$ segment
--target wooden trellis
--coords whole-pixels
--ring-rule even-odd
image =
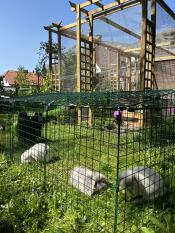
[[[140,53],[140,61],[141,65],[140,70],[140,81],[139,89],[141,90],[152,89],[157,87],[156,81],[154,75],[155,49],[156,47],[165,52],[172,58],[174,58],[175,54],[167,49],[161,44],[155,44],[156,24],[156,2],[175,20],[175,14],[167,5],[163,0],[151,0],[151,18],[148,17],[148,0],[125,0],[115,1],[104,6],[99,0],[89,0],[80,4],[70,3],[72,11],[76,12],[76,22],[63,26],[54,23],[50,26],[44,28],[49,31],[49,64],[50,76],[52,84],[52,90],[57,91],[62,91],[60,87],[61,77],[61,37],[67,37],[76,40],[76,52],[77,58],[76,65],[76,92],[90,92],[94,90],[95,60],[95,51],[94,53],[95,44],[99,42],[97,38],[94,38],[93,33],[94,32],[93,25],[94,20],[98,19],[111,26],[141,41],[141,48],[134,48],[122,50],[121,48],[117,48],[103,42],[101,43],[105,48],[113,47],[113,49],[118,51],[118,60],[120,60],[120,54],[124,53],[128,57],[127,62],[127,74],[125,80],[125,90],[131,90],[131,56],[138,58],[139,56],[136,52]],[[142,7],[142,32],[141,36],[116,22],[115,22],[108,17],[108,13],[114,13],[132,7],[139,5],[140,3]],[[55,55],[52,48],[52,33],[56,33],[58,37],[58,50]],[[82,24],[89,24],[89,35],[84,35],[82,32]],[[118,86],[118,90],[120,90],[120,80],[121,78],[117,70],[116,75]],[[95,9],[88,11],[87,7],[91,5],[97,6]],[[120,70],[120,64],[116,66]],[[72,30],[72,28],[76,28],[76,30]],[[155,58],[159,60],[162,58]]]
[[[52,91],[55,91],[60,92],[61,73],[61,36],[59,32],[60,24],[53,24],[54,28],[55,26],[57,30],[55,31],[53,31],[51,26],[47,27],[43,27],[48,31],[48,43],[49,61],[49,76],[51,81],[51,85]],[[53,42],[53,33],[55,33],[57,37],[57,39],[56,43],[57,47],[56,48]]]
[[[153,89],[155,82],[154,70],[155,54],[155,47],[156,27],[156,0],[152,0],[151,3],[151,20],[148,19],[148,1],[144,0],[142,4],[142,32],[141,51],[141,80],[140,85],[141,83],[140,89],[144,90],[149,89]]]

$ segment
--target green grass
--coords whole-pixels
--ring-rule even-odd
[[[0,207],[0,215],[1,227],[8,226],[9,229],[14,229],[8,232],[45,233],[61,233],[74,232],[84,233],[113,232],[113,228],[116,218],[115,214],[116,194],[116,165],[119,164],[119,170],[123,170],[126,167],[142,165],[150,167],[154,169],[164,177],[167,184],[173,190],[175,185],[174,178],[174,156],[175,148],[173,144],[160,145],[152,146],[148,137],[140,141],[140,133],[143,137],[143,132],[131,132],[127,134],[122,134],[120,141],[120,152],[119,161],[117,157],[118,150],[117,143],[118,138],[117,133],[84,127],[63,124],[63,119],[58,123],[48,122],[48,130],[47,139],[51,148],[51,153],[54,153],[56,160],[52,163],[47,164],[46,169],[46,192],[43,192],[44,172],[44,166],[36,163],[31,165],[18,165],[21,153],[27,148],[27,144],[20,144],[14,137],[14,160],[17,162],[8,164],[5,162],[0,162],[0,198],[1,202],[4,207]],[[118,213],[117,217],[118,227],[118,232],[137,232],[153,232],[175,232],[175,226],[174,222],[175,214],[173,193],[164,203],[163,199],[156,203],[151,203],[141,206],[137,206],[130,202],[125,202],[122,198],[119,191],[118,202]],[[77,165],[81,165],[99,171],[106,176],[110,185],[108,189],[89,198],[75,189],[68,183],[70,171]],[[4,155],[1,160],[4,161]]]

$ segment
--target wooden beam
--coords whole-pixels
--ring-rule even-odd
[[[77,22],[73,22],[73,23],[63,26],[60,28],[60,31],[64,31],[65,30],[70,29],[77,26]],[[81,19],[81,24],[84,24],[88,22],[88,19]]]
[[[115,2],[108,4],[103,7],[103,10],[101,7],[97,9],[90,11],[89,14],[93,14],[91,15],[98,13],[109,9],[120,5],[118,2]]]
[[[175,53],[170,51],[167,49],[161,47],[157,47],[157,46],[155,47],[165,52],[170,55],[175,56]]]
[[[93,31],[94,33],[94,28],[93,21],[94,23],[93,18],[93,16],[91,15],[89,19],[89,40],[92,44],[92,48],[90,49],[91,65],[91,86],[90,88],[92,92],[94,88],[94,79],[93,81],[94,77],[94,71],[93,73],[94,69],[93,67],[94,65],[94,47],[93,49],[94,45],[94,38]]]
[[[116,51],[120,51],[120,53],[122,53],[126,55],[129,55],[137,57],[140,55],[138,55],[133,52],[135,49],[122,50],[120,47],[116,47],[108,44],[104,42],[99,41],[99,40],[95,38],[93,39],[95,44],[100,45],[109,49],[115,50]],[[76,31],[74,31],[70,29],[64,30],[62,32],[60,27],[61,35],[66,37],[72,39],[76,40]],[[82,39],[87,41],[89,40],[88,36],[84,35],[81,35],[81,37]],[[53,29],[46,29],[49,30],[52,32],[57,34],[58,32],[57,30]],[[140,48],[136,48],[136,50],[140,51]]]
[[[155,77],[154,67],[155,61],[155,55],[156,49],[155,51],[156,43],[156,14],[157,10],[156,5],[156,0],[151,0],[151,22],[152,22],[154,26],[152,32],[152,44],[153,44],[152,48],[153,54],[151,62],[153,63],[151,63],[152,69],[152,88],[156,89],[154,88],[158,89],[157,81]]]
[[[145,64],[146,48],[146,42],[147,32],[146,34],[147,30],[147,12],[148,8],[147,4],[147,0],[142,0],[142,29],[141,46],[141,52],[140,56],[141,54],[140,67],[140,90],[144,90],[145,88]]]
[[[61,21],[57,23],[52,23],[53,27],[60,28],[61,26],[62,21]]]
[[[63,26],[60,28],[60,31],[63,31],[77,26],[77,22],[73,22],[73,23]]]
[[[77,86],[76,84],[77,88],[77,92],[81,92],[81,12],[80,5],[77,5],[77,13],[76,17],[77,23],[76,38],[77,42],[76,46],[77,54]]]
[[[62,65],[61,62],[62,64],[61,53],[61,47],[62,49],[61,40],[61,34],[58,30],[58,83],[59,81],[58,86],[58,91],[61,92],[61,83],[62,69]]]
[[[120,54],[121,56],[120,52],[117,52],[117,82],[118,86],[117,84],[118,88],[117,86],[119,92],[120,90]]]
[[[85,2],[80,4],[80,9],[81,9],[88,6],[98,2],[101,0],[89,0]]]
[[[69,2],[69,3],[71,7],[71,9],[72,11],[76,11],[76,4],[70,1]]]
[[[72,11],[76,11],[77,8],[75,7],[78,6],[74,3],[70,1],[69,2],[70,6],[71,4],[71,9]],[[82,8],[81,11],[82,12],[87,16],[88,15],[88,11]]]
[[[76,31],[65,29],[62,30],[62,26],[60,29],[61,34],[66,37],[71,39],[75,39],[76,41]],[[164,48],[162,48],[162,46],[166,46],[175,44],[175,42],[173,41],[169,42],[168,42],[157,44],[156,43],[156,48],[157,48],[169,54],[170,55],[174,56],[175,54],[175,53],[168,50]],[[137,56],[134,52],[139,52],[141,48],[132,48],[128,49],[122,50],[125,54],[130,53],[132,54],[130,55]],[[107,47],[120,50],[120,48],[114,47],[109,45],[104,42],[98,42],[98,40],[94,40],[95,42],[95,43],[103,45],[105,47]],[[52,32],[57,34],[58,32],[58,31],[53,29],[53,27],[45,27],[44,25],[44,29],[46,30],[50,30]],[[82,39],[83,39],[88,41],[88,37],[84,35],[82,35]],[[139,39],[139,35],[136,34],[135,37],[133,33],[132,37],[133,36],[138,39]],[[140,38],[141,40],[141,37]]]
[[[104,17],[99,18],[99,20],[101,20],[105,22],[111,26],[112,26],[130,35],[135,37],[136,38],[140,39],[140,36],[139,36],[133,32],[117,23],[112,20],[108,18],[103,16]],[[104,5],[98,2],[99,3],[94,3],[94,5],[96,5],[103,9],[104,9]],[[122,2],[122,0],[118,2],[120,4],[126,2],[123,0]]]
[[[53,27],[53,25],[48,25],[50,26],[43,26],[44,29],[48,31],[52,29]]]
[[[157,57],[155,60],[156,62],[165,61],[175,60],[175,56],[164,56],[162,57]]]
[[[132,52],[140,52],[141,48],[139,47],[140,48],[136,47],[138,48],[132,48],[126,49],[123,51],[127,53]]]
[[[81,12],[80,5],[77,5],[76,12],[76,20],[77,24],[76,33],[76,46],[77,56],[77,60],[76,77],[76,90],[77,92],[81,92]],[[78,107],[78,123],[80,126],[82,119],[82,112],[80,107]]]
[[[132,36],[136,38],[137,39],[141,40],[141,36],[124,27],[119,24],[118,24],[110,19],[106,17],[103,16],[98,19],[102,21],[103,21],[112,26]],[[153,20],[156,25],[156,18],[154,17],[156,14],[156,10],[153,6],[152,8],[152,22]],[[173,55],[175,54],[166,49],[162,48],[160,48],[160,45],[159,47],[162,51],[166,52],[171,55]],[[95,5],[97,5],[104,9],[105,6],[103,4],[99,3],[97,4],[96,2]],[[123,3],[127,1],[124,0],[119,2]],[[152,5],[154,6],[155,4]]]
[[[127,91],[131,91],[132,86],[131,79],[131,57],[127,57],[127,76],[126,74],[127,78],[127,82],[128,80],[127,85]]]
[[[106,12],[107,10],[109,14],[111,11],[115,11],[113,12],[120,10],[140,4],[140,0],[134,0],[132,1],[128,0],[124,0],[116,1],[106,5],[101,4],[98,0],[96,1],[91,0],[87,1],[91,4],[94,4],[98,6],[99,6],[99,8],[91,11],[88,11],[88,14],[86,10],[81,8],[81,11],[86,14],[91,15],[92,15],[99,13],[103,13],[101,14],[106,15]],[[76,5],[78,5],[70,1],[69,2],[71,6],[71,10],[74,11],[76,11]],[[117,7],[117,9],[114,8]],[[80,5],[82,5],[81,3]]]
[[[114,2],[110,4],[104,6],[100,3],[103,7],[103,8],[99,8],[95,10],[91,11],[87,11],[86,9],[81,9],[81,12],[85,14],[87,16],[89,16],[102,11],[103,12],[103,9],[104,9],[105,10],[112,8],[113,11],[115,12],[116,10],[116,12],[127,8],[130,7],[140,4],[140,0],[135,0],[132,2],[127,2],[129,3],[124,5],[124,7],[119,4],[118,2]],[[77,23],[78,22],[74,22],[74,23],[69,24],[65,26],[62,26],[60,29],[60,31],[63,31],[71,28],[76,27]],[[71,2],[68,3],[70,3],[72,7],[72,11],[76,11],[76,4]],[[81,24],[87,23],[89,19],[87,18],[81,20]],[[112,7],[116,6],[119,8],[115,9]],[[129,0],[124,0],[123,4],[124,3],[128,1]],[[131,31],[127,29],[126,29],[130,34]],[[97,18],[100,16],[93,16]],[[121,30],[121,24],[119,29]],[[104,14],[105,15],[106,15],[105,11]],[[117,26],[117,25],[118,24],[114,25]],[[103,20],[104,22],[104,17]],[[108,21],[109,23],[109,20]]]
[[[62,31],[61,34],[62,35],[68,38],[72,39],[77,40],[77,32],[70,29],[68,30]],[[81,38],[86,41],[89,41],[89,37],[85,35],[81,35]]]
[[[117,3],[119,2],[115,2],[105,5],[103,8],[103,10],[101,7],[97,9],[90,11],[89,10],[89,15],[92,14],[94,15],[94,19],[95,18],[106,15],[110,13],[119,11],[127,8],[132,7],[136,5],[140,4],[140,0],[131,0],[133,1],[127,0],[123,0],[122,4]]]
[[[131,52],[126,52],[123,50],[121,48],[110,45],[104,42],[102,42],[95,38],[93,38],[94,45],[95,44],[96,44],[100,46],[102,46],[109,49],[116,51],[118,51],[123,54],[132,56],[137,57],[138,57],[140,56],[136,54]],[[61,32],[62,35],[68,38],[76,40],[76,31],[70,30],[71,29]],[[88,36],[84,35],[81,35],[81,37],[83,40],[87,41],[89,40]]]
[[[159,43],[155,46],[160,47],[173,45],[175,44],[175,41],[169,41],[165,42]]]
[[[100,0],[89,0],[83,3],[79,4],[80,8],[81,12],[83,9],[84,8],[93,4],[97,4],[100,3],[98,2],[102,0]],[[78,4],[72,3],[74,2],[69,1],[70,7],[71,5],[71,10],[74,11],[78,10],[77,9],[77,6]]]
[[[139,35],[124,27],[110,19],[104,16],[103,16],[98,19],[110,25],[111,26],[120,30],[138,39],[141,39],[141,35],[140,37]],[[97,4],[100,5],[102,7],[104,7],[104,5],[100,3]],[[87,13],[88,15],[88,11],[84,10],[86,15]]]
[[[64,31],[63,32],[62,30],[61,35],[70,39],[72,39],[76,40],[76,31],[74,31],[70,29]]]
[[[171,16],[175,21],[175,12],[166,4],[164,0],[157,0],[158,4]]]
[[[106,17],[102,17],[98,19],[102,21],[103,21],[110,25],[111,26],[120,30],[136,38],[140,40],[141,39],[141,35],[140,37],[139,35],[124,27],[117,23]]]
[[[134,56],[134,53],[130,53],[131,52],[126,51],[126,52],[121,49],[121,48],[110,45],[104,42],[102,42],[95,38],[93,38],[94,43],[98,45],[100,45],[113,50],[122,52],[126,54],[130,54]],[[72,39],[76,40],[77,36],[76,38],[76,31],[74,31],[70,29],[64,31],[63,32],[62,30],[61,35],[66,37]],[[90,41],[89,40],[88,36],[84,35],[81,35],[81,38],[86,41]],[[50,31],[57,34],[58,32],[58,31],[53,29],[49,29],[49,31]],[[134,50],[130,51],[132,52]],[[140,51],[140,48],[139,49]]]
[[[158,43],[156,44],[156,48],[163,49],[165,49],[166,52],[169,51],[167,52],[171,52],[166,49],[162,47],[166,46],[164,47],[174,45],[175,43],[174,41],[168,41],[170,42],[166,42]],[[135,48],[133,48],[125,49],[124,52],[139,52],[141,48],[139,47]],[[174,54],[173,55],[174,57]]]
[[[48,37],[49,51],[49,77],[51,84],[53,80],[52,79],[52,31],[50,30],[48,30]],[[51,86],[52,88],[52,83]]]
[[[98,2],[94,3],[93,4],[99,7],[103,10],[104,9],[104,5],[102,3]]]
[[[90,73],[90,91],[91,93],[94,89],[94,63],[95,65],[94,60],[94,46],[93,42],[94,38],[93,33],[94,29],[93,31],[93,16],[91,15],[89,19],[89,40],[92,44],[92,47],[90,49],[90,58],[91,56],[90,68],[91,72]],[[89,107],[88,112],[88,122],[89,126],[92,126],[93,124],[94,115],[94,111],[93,108]],[[85,67],[87,67],[86,63],[85,62]]]

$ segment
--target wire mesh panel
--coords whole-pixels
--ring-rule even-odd
[[[171,60],[169,61],[159,61],[155,63],[155,71],[156,79],[159,85],[159,88],[163,88],[168,89],[175,86],[175,60]]]
[[[155,78],[159,89],[169,89],[173,87],[174,87],[175,79],[174,73],[175,67],[175,62],[174,57],[175,53],[174,36],[175,21],[174,18],[169,15],[161,6],[157,1],[156,9],[157,7],[156,18],[156,42],[157,46],[155,52]]]
[[[94,37],[96,61],[95,60],[96,65],[95,90],[105,91],[107,90],[112,91],[122,91],[139,90],[140,70],[140,59],[139,52],[140,54],[141,24],[141,9],[140,5],[127,9],[124,11],[119,11],[100,17],[94,18]]]
[[[13,122],[13,117],[12,115],[10,106],[9,101],[5,101],[7,100],[0,97],[0,100],[4,99],[3,100],[2,104],[0,101],[0,154],[8,159],[12,158],[12,132],[11,125]]]
[[[13,145],[9,144],[9,148],[13,148],[12,152],[14,160],[24,169],[25,182],[28,186],[28,192],[36,192],[41,195],[42,190],[57,197],[54,201],[63,218],[68,213],[78,216],[78,220],[75,224],[79,232],[132,232],[144,232],[145,227],[154,226],[154,215],[159,216],[165,210],[171,215],[173,211],[174,173],[174,167],[175,107],[175,91],[148,91],[143,92],[99,93],[69,93],[41,95],[17,98],[13,100]]]
[[[64,31],[65,35],[65,37],[63,33],[61,39],[61,80],[60,86],[61,84],[61,92],[72,92],[76,91],[76,74],[77,66],[76,62],[77,58],[76,49],[76,41],[74,37],[72,38],[66,37],[67,30]],[[76,29],[72,28],[72,32],[76,35]]]

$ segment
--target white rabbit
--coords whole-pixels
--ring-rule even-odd
[[[161,176],[153,170],[149,168],[138,166],[140,167],[136,167],[128,169],[127,170],[122,172],[119,176],[119,183],[121,192],[126,195],[126,198],[129,194],[135,201],[141,202],[146,201],[151,201],[156,199],[164,195],[167,191],[167,189]]]
[[[43,143],[40,143],[36,144],[28,150],[25,151],[21,156],[21,161],[22,165],[24,163],[30,163],[36,161],[40,162],[44,162],[44,159],[47,163],[48,162],[52,159],[52,157],[49,152],[49,146]],[[46,159],[45,157],[46,155]]]
[[[107,185],[107,181],[106,177],[98,172],[92,171],[87,168],[81,167],[81,166],[79,167],[75,167],[71,173],[70,178],[70,183],[75,187],[85,194],[90,196],[96,192],[106,187]]]

